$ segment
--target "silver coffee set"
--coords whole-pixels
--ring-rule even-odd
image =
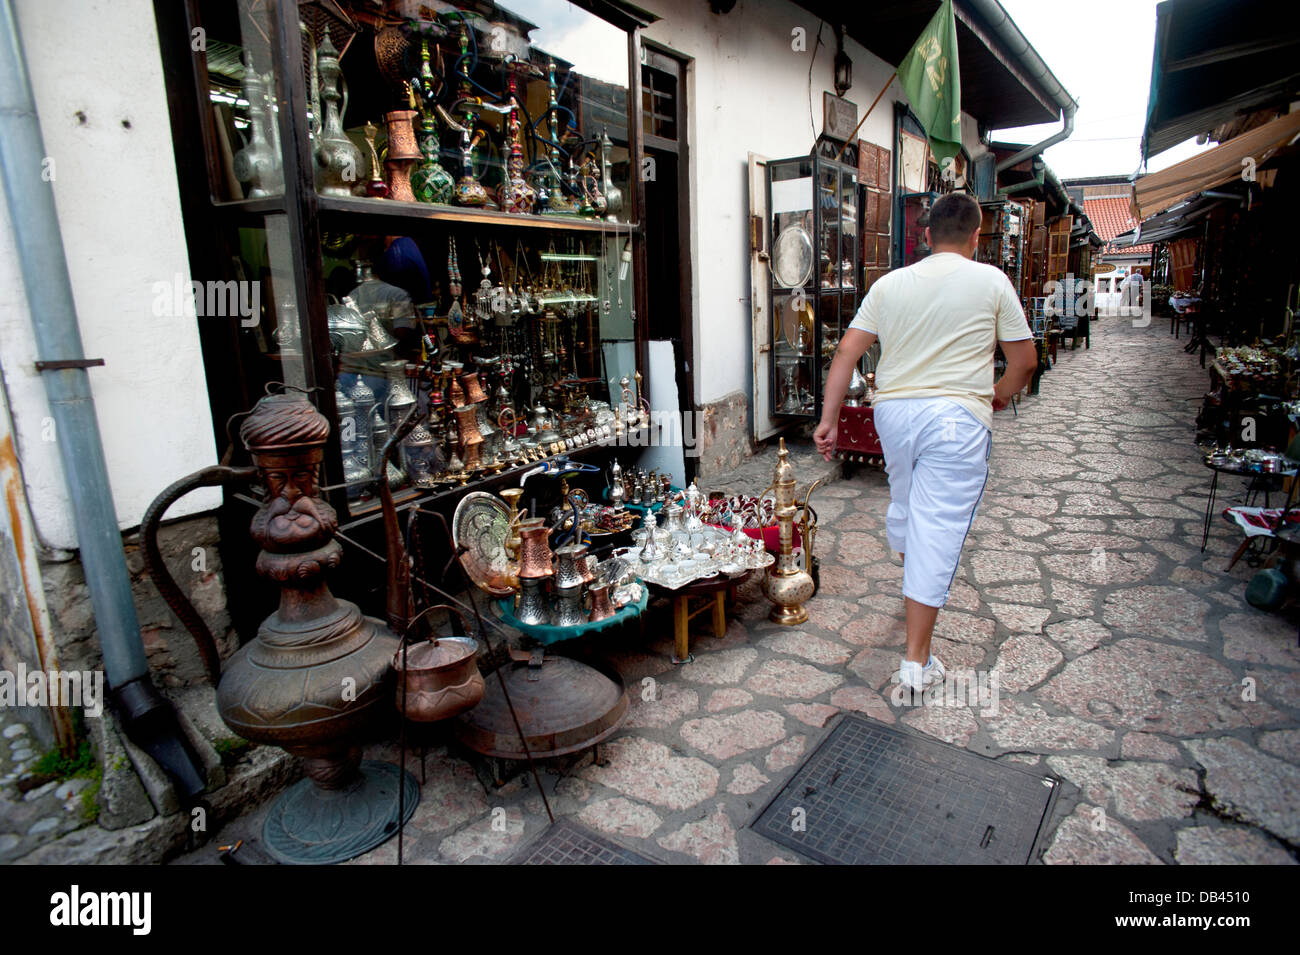
[[[654,513],[647,513],[642,528],[632,534],[636,546],[616,550],[614,554],[639,563],[639,574],[643,580],[671,589],[678,589],[694,582],[722,574],[734,580],[751,570],[767,568],[776,559],[766,551],[761,537],[751,537],[739,529],[730,531],[705,524],[701,519],[705,502],[697,487],[692,483],[683,496],[683,502],[668,504],[662,511],[666,522],[661,528]]]

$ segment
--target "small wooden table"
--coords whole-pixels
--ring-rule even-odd
[[[726,612],[729,597],[734,603],[736,587],[749,579],[754,570],[749,570],[735,578],[720,574],[714,577],[695,582],[674,590],[653,583],[649,584],[650,589],[658,595],[669,596],[672,601],[674,624],[674,664],[692,663],[693,657],[689,650],[690,621],[704,613],[712,611],[713,636],[719,638],[725,635],[727,627]],[[693,598],[702,602],[692,610],[690,603]]]

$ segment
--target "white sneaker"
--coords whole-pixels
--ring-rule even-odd
[[[923,666],[911,660],[904,660],[898,667],[898,682],[916,693],[920,693],[924,690],[930,689],[930,684],[936,681],[936,672],[932,669],[930,663]],[[939,680],[943,680],[943,669],[939,668]],[[930,656],[932,662],[936,657]]]
[[[897,679],[898,683],[914,692],[922,692],[928,684],[925,680],[924,668],[921,664],[904,659],[901,663]]]
[[[928,661],[925,665],[904,659],[901,663],[897,679],[901,685],[916,692],[921,692],[936,683],[942,683],[946,677],[946,671],[942,663],[931,654]]]

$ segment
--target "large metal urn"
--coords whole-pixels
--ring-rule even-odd
[[[392,699],[386,685],[399,640],[380,620],[365,617],[354,603],[334,598],[323,577],[341,563],[342,548],[334,538],[338,517],[319,494],[318,475],[330,424],[301,394],[288,393],[263,398],[239,430],[268,498],[252,519],[251,535],[263,547],[255,563],[258,573],[281,585],[280,607],[263,622],[256,639],[231,657],[218,688],[219,714],[232,730],[248,740],[279,746],[302,758],[307,778],[289,789],[273,805],[263,830],[266,848],[284,862],[334,862],[354,857],[387,840],[397,826],[398,784],[404,776],[408,814],[419,800],[414,779],[391,764],[360,761],[365,726]]]
[[[319,472],[330,425],[300,391],[263,397],[243,423],[239,433],[252,458],[254,468],[207,467],[172,484],[151,504],[141,528],[147,552],[156,553],[157,529],[169,505],[198,487],[254,480],[265,489],[263,503],[254,516],[250,532],[262,548],[256,560],[257,573],[281,586],[280,607],[263,622],[255,639],[235,653],[222,669],[211,632],[160,560],[149,561],[149,572],[166,600],[193,635],[217,689],[219,715],[234,732],[250,741],[278,746],[301,758],[306,776],[273,803],[262,830],[265,848],[282,863],[333,863],[359,856],[392,837],[399,823],[399,789],[407,817],[418,803],[418,787],[412,776],[392,764],[361,760],[361,748],[369,722],[390,704],[389,670],[400,640],[381,621],[364,616],[355,604],[334,598],[323,576],[342,562],[335,511],[319,496]]]

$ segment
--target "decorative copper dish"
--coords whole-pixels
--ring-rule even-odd
[[[467,575],[480,589],[495,596],[509,596],[515,591],[508,583],[508,557],[505,547],[510,521],[509,512],[506,504],[494,495],[484,492],[470,492],[458,504],[452,520],[453,542],[458,550],[464,547],[459,559]]]

